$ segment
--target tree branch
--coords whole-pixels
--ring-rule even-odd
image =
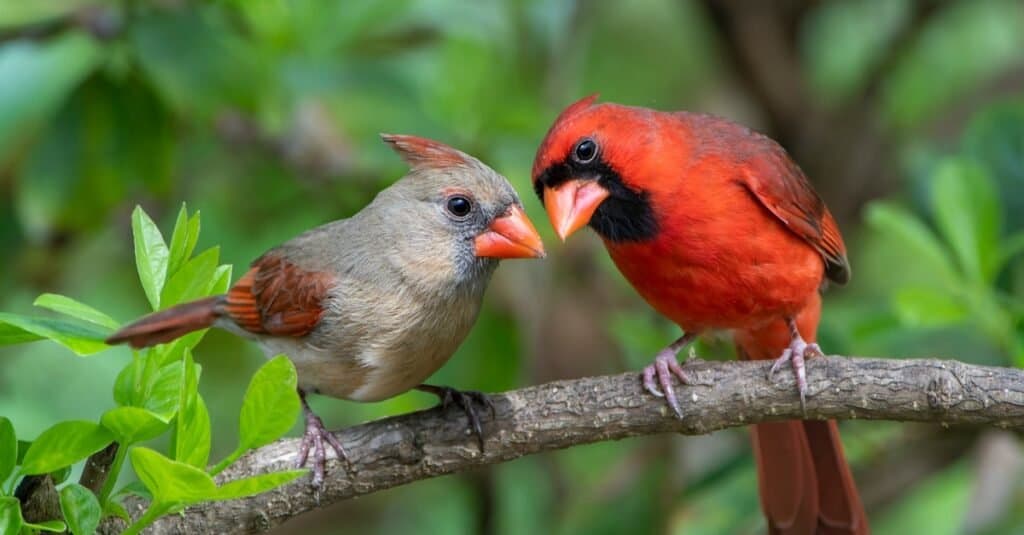
[[[268,529],[302,513],[328,504],[421,480],[515,459],[525,455],[602,441],[670,432],[692,435],[761,422],[791,419],[862,419],[928,422],[949,425],[984,425],[1024,429],[1024,370],[970,365],[951,360],[909,360],[825,357],[808,360],[809,392],[804,416],[791,373],[779,373],[771,383],[766,378],[769,362],[695,362],[687,365],[701,385],[677,387],[685,416],[674,419],[663,400],[643,392],[637,373],[556,382],[493,395],[497,418],[485,420],[486,450],[479,452],[461,411],[433,409],[370,422],[336,432],[352,460],[354,473],[348,474],[335,460],[330,462],[324,491],[318,499],[303,481],[257,496],[235,501],[203,504],[161,519],[150,533],[250,533]],[[220,480],[229,480],[293,467],[298,440],[284,439],[250,453],[222,474]],[[138,500],[129,504],[130,515],[138,517],[146,504]],[[102,532],[114,533],[118,527],[108,523]]]

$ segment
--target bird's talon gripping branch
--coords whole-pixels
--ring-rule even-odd
[[[817,343],[806,343],[797,329],[794,321],[790,319],[788,322],[793,336],[789,347],[783,351],[782,355],[774,361],[769,370],[768,377],[770,382],[775,372],[784,364],[789,363],[795,374],[802,408],[805,412],[807,385],[805,359],[817,356],[823,356],[823,352]]]
[[[337,457],[345,466],[346,471],[351,473],[353,468],[345,450],[338,440],[330,431],[326,429],[321,419],[312,411],[306,400],[305,393],[300,390],[300,398],[306,421],[305,430],[298,454],[297,469],[306,466],[310,451],[313,452],[312,468],[313,474],[311,485],[317,493],[322,489],[326,471],[326,452],[325,443],[333,449]]]
[[[462,391],[449,387],[423,384],[415,387],[419,390],[433,394],[439,398],[442,408],[446,410],[452,405],[458,405],[468,418],[471,428],[477,439],[480,451],[484,452],[484,435],[480,418],[476,408],[475,404],[483,405],[489,411],[492,421],[496,416],[495,406],[489,396],[479,391]]]

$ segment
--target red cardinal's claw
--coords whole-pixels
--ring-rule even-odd
[[[683,369],[676,359],[675,351],[670,348],[659,353],[652,364],[644,368],[642,375],[645,389],[653,395],[666,398],[666,401],[678,418],[682,418],[682,411],[672,384],[673,375],[683,384],[693,384],[691,378]]]

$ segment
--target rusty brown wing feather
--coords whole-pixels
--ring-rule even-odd
[[[245,330],[257,334],[298,337],[306,335],[316,327],[323,313],[328,292],[335,279],[330,273],[304,270],[283,258],[269,254],[254,261],[252,267],[226,294],[224,313]]]
[[[843,240],[835,221],[825,205],[801,170],[782,148],[772,142],[772,147],[757,152],[743,167],[746,171],[741,181],[754,197],[793,232],[805,240],[821,254],[826,265],[826,276],[835,283],[844,284],[850,279],[850,269]]]

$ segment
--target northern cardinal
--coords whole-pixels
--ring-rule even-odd
[[[363,402],[383,400],[415,388],[438,395],[444,404],[458,403],[466,413],[483,448],[482,429],[472,402],[490,403],[483,394],[421,384],[450,358],[475,323],[487,284],[500,259],[544,257],[541,239],[523,210],[519,197],[505,178],[475,158],[436,141],[405,135],[381,136],[411,167],[411,173],[384,190],[356,215],[312,229],[268,251],[252,263],[251,269],[224,294],[184,304],[150,314],[123,328],[106,340],[108,344],[128,343],[137,348],[167,342],[195,330],[216,326],[259,342],[269,357],[284,352],[295,364],[306,425],[298,466],[305,466],[311,447],[314,453],[313,486],[321,487],[325,468],[325,443],[333,448],[340,459],[347,459],[343,448],[305,401],[307,392]]]
[[[741,359],[776,359],[771,371],[788,362],[794,369],[802,401],[806,391],[804,358],[821,353],[814,341],[820,313],[820,292],[827,279],[844,284],[850,276],[845,247],[835,221],[798,166],[777,143],[740,125],[712,116],[682,112],[670,113],[613,104],[595,104],[595,95],[572,104],[560,114],[539,147],[532,171],[534,186],[558,235],[563,239],[587,224],[600,236],[618,269],[651,306],[680,326],[685,334],[660,352],[642,374],[643,385],[652,394],[664,397],[676,414],[681,414],[671,378],[691,382],[675,355],[708,329],[732,329]],[[869,527],[833,421],[792,421],[756,425],[753,430],[762,505],[771,533],[866,533]]]

